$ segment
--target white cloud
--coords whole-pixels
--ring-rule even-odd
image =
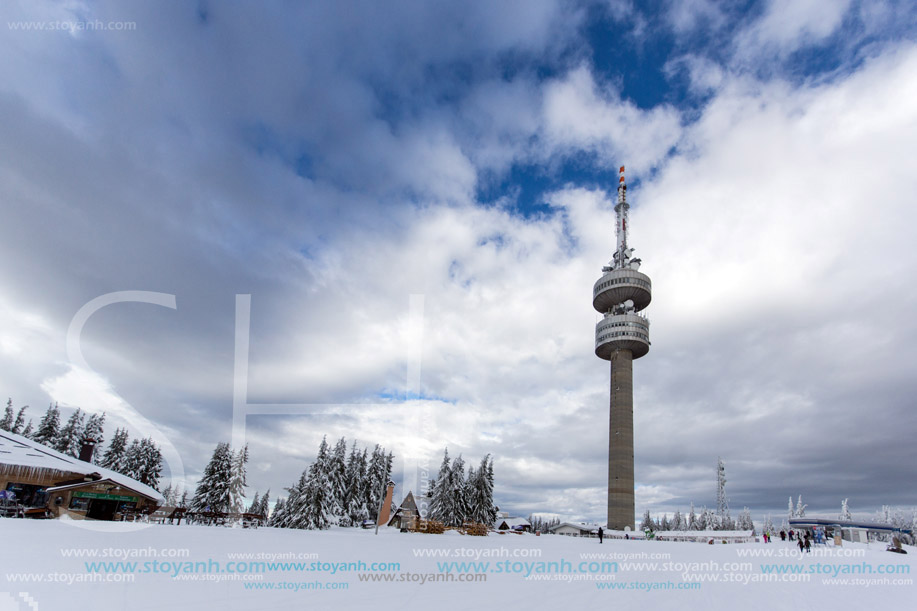
[[[761,18],[754,22],[743,32],[736,37],[736,59],[748,66],[758,62],[764,63],[777,58],[785,58],[795,51],[807,45],[816,44],[832,35],[839,27],[851,4],[851,0],[840,0],[828,2],[817,0],[772,0]]]
[[[613,167],[616,159],[626,159],[628,166],[639,172],[646,172],[660,164],[681,135],[679,112],[665,105],[648,110],[641,109],[631,102],[622,99],[615,90],[600,90],[589,70],[583,66],[567,74],[563,79],[549,83],[545,88],[544,127],[545,137],[551,151],[572,151],[587,150],[595,153]]]

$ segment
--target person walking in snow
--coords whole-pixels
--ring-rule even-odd
[[[811,546],[811,539],[807,536],[805,539],[804,543],[804,547],[806,552],[810,552]]]
[[[786,533],[783,529],[782,531],[781,529],[780,534],[781,541],[786,541]]]
[[[601,526],[598,529],[598,538],[601,545],[603,541],[603,536],[604,532]]]
[[[801,553],[804,551],[804,546],[805,548],[803,541],[801,537],[797,537],[797,544],[799,548]]]

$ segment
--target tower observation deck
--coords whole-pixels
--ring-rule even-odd
[[[626,199],[625,167],[621,167],[615,208],[617,248],[612,261],[601,269],[603,273],[593,286],[593,307],[604,316],[595,326],[595,355],[610,362],[611,373],[610,400],[608,498],[608,528],[614,530],[633,529],[635,516],[634,491],[633,411],[633,391],[632,362],[648,353],[650,345],[649,336],[649,321],[641,312],[650,304],[652,287],[650,277],[638,271],[642,260],[633,257],[634,249],[628,247],[629,206]]]

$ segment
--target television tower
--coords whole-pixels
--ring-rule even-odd
[[[651,302],[651,282],[648,276],[638,271],[642,260],[632,257],[634,249],[628,247],[627,239],[629,206],[626,200],[626,185],[623,165],[620,172],[615,209],[617,248],[612,261],[601,269],[603,274],[593,286],[593,307],[604,316],[595,327],[595,355],[610,362],[610,402],[609,459],[607,510],[608,528],[614,530],[635,529],[633,405],[633,361],[647,354],[649,350],[649,320],[641,313]]]

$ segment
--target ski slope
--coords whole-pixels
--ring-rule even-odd
[[[443,535],[404,534],[384,527],[376,536],[372,530],[342,529],[315,531],[128,524],[94,522],[91,528],[77,522],[0,519],[0,538],[2,542],[0,610],[101,609],[269,609],[279,608],[352,610],[411,608],[445,610],[490,609],[684,609],[727,610],[911,608],[914,598],[915,547],[908,556],[886,552],[884,544],[844,544],[843,549],[823,548],[802,558],[790,543],[713,544],[608,540],[509,534],[472,537],[450,532]]]

